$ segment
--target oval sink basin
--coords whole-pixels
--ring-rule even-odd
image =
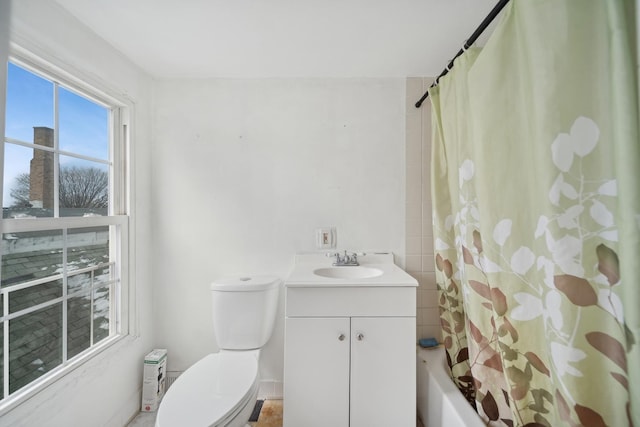
[[[318,276],[329,278],[344,279],[363,279],[376,277],[382,275],[383,271],[377,268],[366,267],[362,266],[345,266],[343,267],[333,267],[319,268],[314,270],[313,273]]]

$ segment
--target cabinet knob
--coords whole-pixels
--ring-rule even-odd
[[[344,341],[345,337],[346,339],[345,334],[340,334],[338,337],[339,341]]]
[[[362,341],[364,339],[364,335],[362,333],[358,333],[356,336],[356,337],[358,341]]]

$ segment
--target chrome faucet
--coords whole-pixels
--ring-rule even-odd
[[[366,255],[363,253],[354,253],[348,254],[346,250],[342,256],[339,252],[331,253],[327,253],[326,256],[331,257],[335,256],[335,261],[331,264],[334,266],[358,266],[359,264],[358,259],[358,255]]]

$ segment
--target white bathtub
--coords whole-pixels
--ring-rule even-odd
[[[417,403],[418,413],[425,427],[485,427],[485,424],[451,380],[446,363],[445,351],[442,346],[435,349],[426,349],[418,348],[417,361]]]

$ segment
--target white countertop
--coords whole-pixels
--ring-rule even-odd
[[[366,278],[340,278],[324,277],[314,274],[314,270],[322,268],[331,268],[336,257],[327,257],[324,253],[296,254],[296,262],[292,271],[285,281],[285,287],[384,287],[418,287],[418,281],[392,262],[394,254],[374,252],[358,257],[359,266],[379,269],[383,272],[380,276]],[[355,268],[350,266],[340,266],[335,268],[344,269]]]

